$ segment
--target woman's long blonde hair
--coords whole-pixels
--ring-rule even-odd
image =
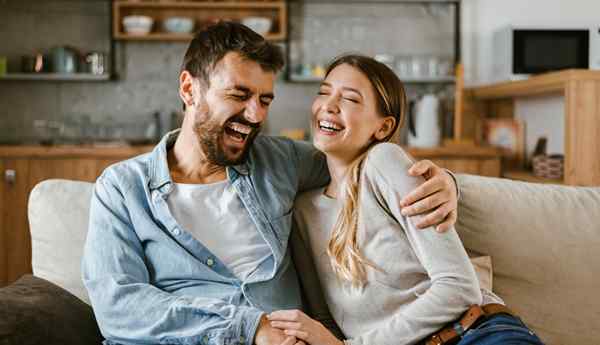
[[[392,116],[396,119],[395,126],[387,137],[380,141],[374,141],[367,146],[362,154],[352,162],[341,186],[341,198],[343,202],[342,207],[332,231],[327,250],[333,270],[339,278],[350,283],[355,287],[363,286],[366,282],[366,265],[377,268],[362,255],[357,242],[357,236],[359,213],[359,201],[360,186],[359,182],[362,164],[370,148],[380,142],[385,142],[397,136],[398,129],[402,126],[404,119],[404,114],[407,102],[404,88],[401,82],[394,72],[385,65],[369,57],[351,54],[338,57],[327,67],[326,76],[336,67],[343,64],[350,65],[365,75],[369,80],[375,94],[378,114],[383,117]]]

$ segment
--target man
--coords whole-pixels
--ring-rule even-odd
[[[266,320],[265,311],[301,308],[297,279],[287,248],[294,198],[298,192],[324,185],[328,179],[324,159],[308,144],[280,138],[257,136],[274,96],[273,89],[276,73],[284,66],[280,49],[240,24],[220,23],[198,33],[186,52],[180,76],[179,94],[184,106],[185,116],[181,130],[167,134],[152,152],[115,165],[107,169],[97,181],[90,212],[90,224],[83,261],[83,277],[101,330],[109,344],[283,344],[294,344],[295,340],[272,328]],[[447,227],[455,222],[456,192],[453,180],[447,173],[427,162],[421,162],[415,169],[418,174],[428,173],[430,178],[407,202],[430,196],[414,204],[411,213],[436,208],[424,221],[436,224],[450,214],[442,226]]]

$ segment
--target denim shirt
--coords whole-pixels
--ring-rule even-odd
[[[237,279],[217,257],[179,225],[169,210],[166,200],[173,187],[167,162],[167,151],[179,134],[175,131],[166,135],[152,152],[116,164],[106,169],[97,181],[91,203],[90,220],[82,265],[83,278],[100,328],[108,344],[252,344],[262,313],[280,309],[301,308],[301,302],[296,273],[287,249],[291,226],[291,213],[295,196],[301,191],[325,185],[329,179],[324,157],[308,143],[266,136],[257,137],[244,164],[227,168],[227,177],[256,227],[248,231],[259,231],[271,250],[271,256],[260,264],[244,282]],[[233,237],[230,245],[238,245]]]

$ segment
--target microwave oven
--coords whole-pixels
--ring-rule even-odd
[[[494,33],[493,42],[494,48],[493,69],[495,78],[499,80],[517,80],[526,78],[530,75],[566,69],[585,69],[600,70],[600,24],[599,26],[550,28],[517,26],[508,26]]]

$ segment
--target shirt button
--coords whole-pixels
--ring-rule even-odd
[[[174,228],[172,231],[172,233],[176,236],[180,235],[181,232],[180,231],[178,228]]]
[[[207,258],[206,264],[209,266],[213,266],[214,264],[214,260],[210,258],[208,260]]]
[[[208,344],[209,342],[209,340],[207,336],[205,336],[202,338],[202,342],[205,344]]]
[[[239,338],[241,344],[244,344],[245,342],[245,338],[242,336],[240,336],[240,340]]]

